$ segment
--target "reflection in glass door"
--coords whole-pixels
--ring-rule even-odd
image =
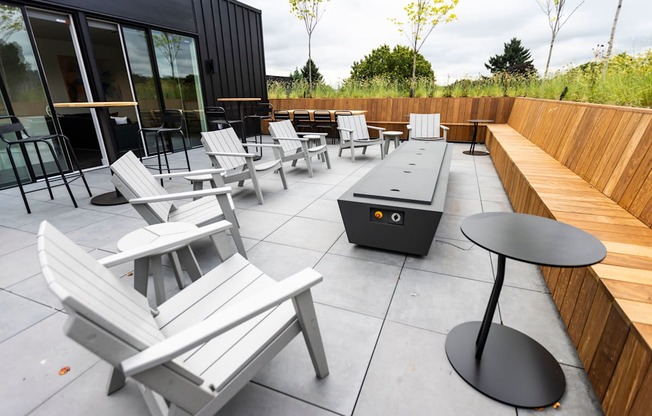
[[[17,7],[0,4],[0,81],[3,88],[0,103],[0,116],[11,113],[19,118],[29,134],[34,136],[55,133],[56,131],[52,117],[48,113],[48,104],[38,67],[34,50],[31,44],[21,9]],[[22,182],[30,182],[43,176],[32,146],[13,146],[12,152]],[[0,148],[0,188],[16,185],[16,181],[5,148]],[[46,172],[55,171],[56,167],[48,152],[43,153]],[[60,143],[56,141],[51,144],[60,156],[64,153]],[[27,164],[26,160],[37,161],[32,165]],[[59,156],[59,160],[65,162],[65,158]],[[65,170],[68,166],[62,166]]]
[[[56,103],[79,102],[85,102],[92,101],[85,71],[79,55],[79,49],[70,16],[63,14],[27,8],[27,13],[52,100],[55,104],[55,111],[51,112],[56,116],[62,131],[69,139],[82,168],[88,168],[102,165],[103,153],[100,143],[99,125],[94,110],[86,108],[56,108]]]
[[[181,109],[184,114],[191,146],[200,146],[200,134],[202,130],[203,108],[198,62],[197,48],[193,38],[181,35],[158,31],[152,31],[152,37],[156,59],[163,95],[165,109]]]
[[[135,101],[131,85],[118,25],[113,23],[91,19],[88,19],[91,40],[96,62],[96,66],[100,75],[101,85],[106,101],[116,102],[127,101]],[[109,108],[114,135],[119,154],[123,154],[130,150],[140,149],[139,126],[135,106],[118,106]]]

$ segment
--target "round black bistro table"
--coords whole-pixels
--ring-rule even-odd
[[[479,246],[498,255],[498,264],[495,282],[482,322],[466,322],[452,329],[446,340],[446,353],[451,364],[460,376],[477,390],[503,403],[526,408],[545,407],[558,401],[564,393],[566,384],[563,372],[557,360],[540,344],[525,334],[503,325],[491,323],[503,284],[506,258],[543,266],[562,267],[582,267],[600,262],[606,255],[606,248],[598,239],[578,228],[546,218],[524,214],[490,212],[470,216],[461,223],[461,230],[466,237]]]
[[[486,151],[478,150],[474,150],[477,143],[477,137],[478,127],[479,123],[493,123],[493,120],[475,119],[471,119],[466,121],[470,122],[468,123],[473,123],[473,133],[471,145],[469,151],[463,151],[464,154],[476,156],[485,156],[490,154]]]

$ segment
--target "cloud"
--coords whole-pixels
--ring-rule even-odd
[[[488,75],[484,64],[492,56],[503,52],[503,44],[516,36],[532,53],[535,67],[543,74],[549,47],[551,34],[547,19],[535,0],[461,0],[455,11],[459,20],[438,26],[420,51],[431,63],[440,83],[470,76]],[[408,44],[388,18],[393,17],[400,19],[404,17],[403,7],[408,0],[332,0],[325,3],[325,12],[312,37],[313,58],[327,82],[333,85],[348,76],[352,64],[383,44]],[[302,67],[307,59],[307,36],[303,23],[290,13],[288,0],[242,0],[247,4],[262,10],[267,73],[271,75],[287,75],[297,67]],[[551,70],[561,69],[570,65],[582,63],[594,58],[592,50],[599,44],[607,44],[616,7],[617,0],[587,0],[561,30],[555,43],[551,63]],[[613,53],[639,53],[652,47],[652,19],[647,18],[652,14],[652,3],[648,0],[628,0],[622,6]],[[571,11],[580,0],[568,1],[567,10]]]

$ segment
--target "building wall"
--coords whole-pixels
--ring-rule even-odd
[[[254,97],[267,98],[261,11],[234,0],[48,0],[24,1],[30,6],[49,8],[62,8],[82,11],[93,17],[101,17],[120,23],[128,23],[178,32],[198,37],[199,57],[206,106],[215,105],[217,97]]]

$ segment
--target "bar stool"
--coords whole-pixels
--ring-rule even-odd
[[[181,110],[176,109],[174,110],[165,110],[162,115],[162,124],[157,127],[148,127],[139,129],[139,134],[142,132],[146,145],[147,134],[153,133],[158,163],[158,168],[159,174],[162,174],[161,149],[165,160],[167,171],[169,174],[171,169],[168,160],[164,137],[165,135],[168,139],[168,147],[171,152],[173,151],[172,141],[172,137],[177,134],[181,136],[185,156],[188,170],[191,170],[186,144],[187,136],[184,130],[184,118]],[[154,166],[146,166],[149,168],[157,168]],[[161,144],[159,147],[159,139]]]
[[[310,113],[306,110],[295,110],[293,113],[293,122],[296,132],[312,132],[312,126],[310,120]]]
[[[263,120],[271,120],[273,115],[273,105],[270,103],[257,103],[254,109],[254,113],[249,115],[245,115],[245,122],[249,120],[253,120],[255,124],[254,137],[254,142],[262,144],[262,128],[261,124]],[[260,155],[262,158],[262,146],[260,149]]]
[[[81,178],[90,197],[93,197],[91,192],[69,140],[66,136],[59,134],[36,136],[29,136],[24,127],[15,115],[9,115],[5,116],[0,116],[0,120],[11,120],[11,124],[0,125],[0,138],[6,145],[6,151],[10,161],[16,182],[19,188],[27,213],[32,214],[25,194],[47,189],[52,201],[54,198],[51,187],[65,185],[66,188],[75,208],[79,207],[70,188],[69,183],[77,179]],[[25,191],[12,151],[12,146],[18,145],[27,167],[31,166],[28,152],[25,145],[33,143],[46,186],[47,187]],[[39,145],[45,145],[49,151],[56,166],[56,174],[60,178],[53,178],[53,180],[61,180],[63,184],[51,185],[49,175],[46,170]],[[66,151],[69,155],[74,166],[71,166],[71,170],[75,168],[78,172],[73,175],[70,181],[65,176],[60,162],[58,157],[63,157]],[[64,142],[64,147],[59,153],[55,152],[54,146],[61,146],[55,142],[55,138]],[[9,136],[13,132],[16,138],[13,141]]]

